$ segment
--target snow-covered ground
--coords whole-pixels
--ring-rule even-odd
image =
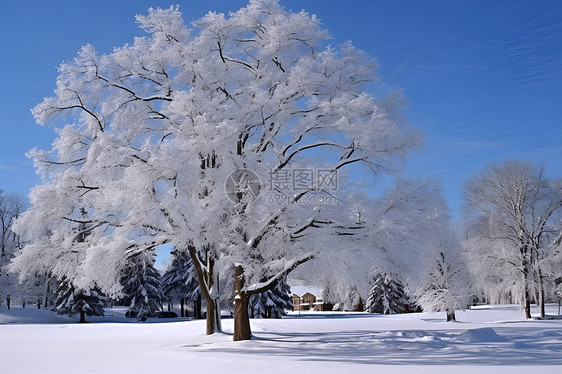
[[[93,323],[77,324],[71,319],[55,315],[48,311],[29,308],[24,309],[0,310],[0,373],[169,373],[198,372],[219,373],[261,373],[317,372],[328,373],[490,373],[562,373],[562,319],[524,321],[522,312],[516,307],[482,307],[457,313],[459,322],[445,323],[443,313],[425,313],[387,316],[363,314],[293,314],[284,320],[252,320],[254,340],[243,342],[231,342],[232,320],[223,320],[225,334],[204,335],[204,321],[150,319],[143,324],[124,318],[122,309],[108,310],[109,317],[95,319]],[[557,315],[557,305],[548,307],[547,314]]]

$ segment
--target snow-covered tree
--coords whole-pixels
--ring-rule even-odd
[[[5,303],[8,296],[14,296],[17,284],[17,278],[14,274],[9,274],[7,266],[14,254],[16,248],[11,229],[14,218],[14,211],[10,196],[6,195],[1,188],[0,190],[0,245],[1,249],[0,256],[0,306],[4,301]]]
[[[336,304],[349,299],[350,290],[355,288],[357,294],[352,302],[347,302],[347,308],[352,308],[351,303],[357,303],[360,295],[365,301],[372,286],[373,275],[379,272],[401,275],[404,286],[417,284],[426,272],[421,265],[428,250],[435,242],[435,232],[442,230],[443,223],[447,216],[447,208],[441,190],[437,184],[429,180],[413,180],[399,179],[394,186],[377,199],[369,199],[359,196],[347,211],[356,216],[356,225],[340,232],[346,236],[346,245],[353,248],[354,263],[346,261],[347,252],[342,250],[339,256],[334,255],[329,259],[322,259],[314,262],[320,266],[309,273],[321,274],[318,278],[321,283],[330,284],[330,291],[334,296]]]
[[[279,281],[275,287],[262,293],[253,295],[250,299],[249,306],[251,318],[281,318],[288,313],[287,311],[293,310],[292,294],[290,286],[287,283],[285,278],[284,280]]]
[[[56,293],[57,294],[53,310],[59,314],[67,315],[71,317],[79,313],[80,317],[79,323],[86,323],[86,316],[104,316],[105,297],[101,291],[96,287],[89,289],[84,289],[75,286],[71,280],[64,279],[59,282]]]
[[[184,315],[184,305],[187,300],[196,301],[195,314],[198,318],[201,316],[200,304],[201,298],[201,294],[195,270],[192,261],[186,252],[172,251],[171,256],[171,261],[161,278],[161,289],[166,298],[172,301],[180,300],[181,306],[182,318]]]
[[[544,315],[545,289],[548,277],[552,278],[555,274],[547,274],[548,264],[556,253],[556,243],[562,232],[561,218],[562,204],[562,180],[546,178],[543,169],[522,161],[508,161],[501,164],[488,166],[469,180],[466,186],[466,207],[469,214],[466,247],[471,254],[482,289],[486,290],[493,297],[501,297],[509,293],[516,299],[520,300],[525,311],[526,318],[531,318],[530,305],[533,294],[538,294],[537,298],[541,306],[541,315]]]
[[[452,231],[447,231],[447,225],[444,230],[437,234],[435,238],[435,244],[433,248],[429,248],[426,258],[425,274],[414,288],[414,295],[416,299],[416,303],[421,306],[424,311],[436,312],[441,311],[446,311],[447,321],[455,320],[455,310],[466,308],[471,298],[470,289],[471,281],[466,262],[462,253],[462,246]]]
[[[369,294],[365,307],[365,311],[372,313],[389,314],[404,313],[404,304],[408,301],[404,291],[404,286],[397,275],[380,272],[375,274],[372,287]]]
[[[160,275],[154,265],[155,260],[153,250],[151,251],[141,251],[129,257],[128,262],[123,271],[121,279],[122,285],[122,296],[121,301],[129,306],[128,313],[141,321],[145,321],[148,317],[152,316],[162,308],[163,295],[160,289]]]
[[[9,256],[13,255],[14,248],[20,244],[17,235],[12,230],[12,225],[19,216],[26,209],[27,205],[25,197],[18,193],[13,193],[5,194],[1,188],[0,191],[0,250],[1,248],[0,256]],[[12,251],[8,252],[9,248]]]
[[[12,230],[12,225],[17,218],[26,209],[26,199],[19,193],[6,193],[0,188],[0,305],[7,301],[8,296],[11,301],[24,297],[26,287],[18,284],[17,275],[9,273],[9,264],[19,248],[20,244],[19,237]]]
[[[55,306],[53,310],[60,314],[65,314],[71,316],[80,313],[80,323],[86,323],[85,315],[104,316],[104,311],[105,297],[96,285],[84,287],[76,284],[77,277],[76,273],[74,278],[66,276],[62,277],[58,284],[56,292]],[[90,225],[86,223],[88,214],[85,208],[82,207],[78,209],[82,220],[73,223],[77,223],[77,227],[73,227],[72,234],[73,243],[77,247],[85,245],[88,238],[91,234],[91,230]]]
[[[67,228],[62,221],[79,220],[76,211],[69,210],[66,202],[82,200],[89,209],[88,219],[95,229],[81,262],[77,265],[87,280],[94,281],[110,294],[119,293],[118,277],[132,251],[145,250],[168,242],[191,256],[207,307],[207,333],[218,330],[218,273],[235,278],[235,340],[251,338],[248,310],[249,296],[269,290],[302,263],[340,252],[346,246],[323,245],[330,235],[336,239],[339,227],[349,225],[350,216],[319,201],[347,192],[337,190],[336,177],[341,170],[362,166],[377,172],[394,169],[403,156],[420,144],[420,135],[409,127],[401,114],[402,96],[374,97],[366,91],[375,80],[376,61],[348,42],[338,48],[327,46],[328,32],[320,27],[319,19],[305,12],[294,13],[284,10],[276,0],[252,0],[247,6],[229,15],[210,13],[193,23],[193,31],[185,26],[178,8],[149,10],[148,15],[136,16],[141,28],[149,34],[106,55],[98,55],[91,45],[84,46],[73,61],[61,64],[55,94],[32,109],[38,124],[64,118],[66,124],[60,131],[52,151],[31,151],[39,172],[48,178],[31,193],[32,208],[21,220],[18,231],[34,242],[24,248],[24,261],[41,262],[28,255],[54,251],[47,243],[56,239],[58,255],[68,252],[68,243],[59,240]],[[312,178],[297,178],[289,191],[281,179],[297,170],[313,171]]]
[[[0,257],[0,304],[10,297],[11,303],[17,302],[25,305],[30,302],[38,305],[36,306],[46,305],[52,299],[54,288],[50,286],[50,278],[48,273],[42,272],[30,273],[23,277],[18,281],[18,275],[10,271],[10,263],[20,248],[22,244],[19,236],[12,230],[12,226],[16,219],[24,212],[27,207],[27,200],[21,193],[13,193],[5,194],[0,188],[0,242],[2,250]]]

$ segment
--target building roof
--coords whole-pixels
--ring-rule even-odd
[[[317,297],[321,298],[322,296],[322,291],[320,288],[305,286],[291,286],[291,292],[301,297],[307,293],[309,293]]]

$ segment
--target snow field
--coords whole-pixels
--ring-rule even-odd
[[[459,322],[444,322],[444,313],[424,313],[386,316],[366,314],[343,315],[339,314],[302,315],[294,314],[282,320],[252,320],[254,340],[232,343],[232,319],[223,320],[225,333],[204,336],[204,320],[182,321],[150,319],[145,323],[135,323],[120,316],[120,311],[87,324],[68,323],[74,320],[54,315],[48,311],[29,309],[0,310],[0,360],[4,373],[145,373],[178,372],[208,370],[212,373],[284,373],[290,370],[306,371],[313,370],[329,373],[430,373],[455,371],[461,373],[521,373],[526,372],[559,373],[562,368],[562,319],[524,321],[521,311],[515,308],[479,309],[458,312]],[[556,314],[556,306],[549,306],[548,314]]]

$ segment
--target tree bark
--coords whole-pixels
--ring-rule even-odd
[[[241,295],[237,295],[235,299],[234,308],[234,330],[233,341],[250,340],[252,336],[251,332],[249,316],[248,310],[249,298],[246,293],[243,292]]]
[[[249,297],[246,292],[242,291],[244,284],[243,275],[244,271],[241,265],[237,265],[235,272],[235,288],[236,294],[234,304],[234,328],[233,341],[251,340],[251,332],[248,307],[249,305]]]
[[[211,335],[218,331],[216,323],[215,306],[215,305],[214,301],[210,298],[205,297],[207,313],[206,311],[206,333],[207,335]]]
[[[235,278],[234,287],[236,296],[235,297],[234,320],[234,332],[233,341],[247,340],[251,340],[251,331],[249,317],[249,298],[253,295],[268,291],[274,288],[282,277],[286,277],[290,272],[300,265],[314,258],[313,254],[310,254],[297,261],[296,261],[282,272],[276,275],[276,279],[265,286],[251,291],[243,291],[244,287],[244,277],[243,279],[244,270],[242,266],[238,265],[235,270]]]
[[[86,323],[85,314],[85,313],[82,309],[80,312],[80,319],[79,323]]]
[[[221,331],[217,317],[217,310],[215,302],[210,293],[210,288],[212,287],[213,273],[213,268],[209,262],[206,272],[203,269],[195,248],[191,246],[188,246],[189,254],[193,262],[202,294],[205,299],[206,305],[206,334],[209,335],[213,334],[217,331]]]

